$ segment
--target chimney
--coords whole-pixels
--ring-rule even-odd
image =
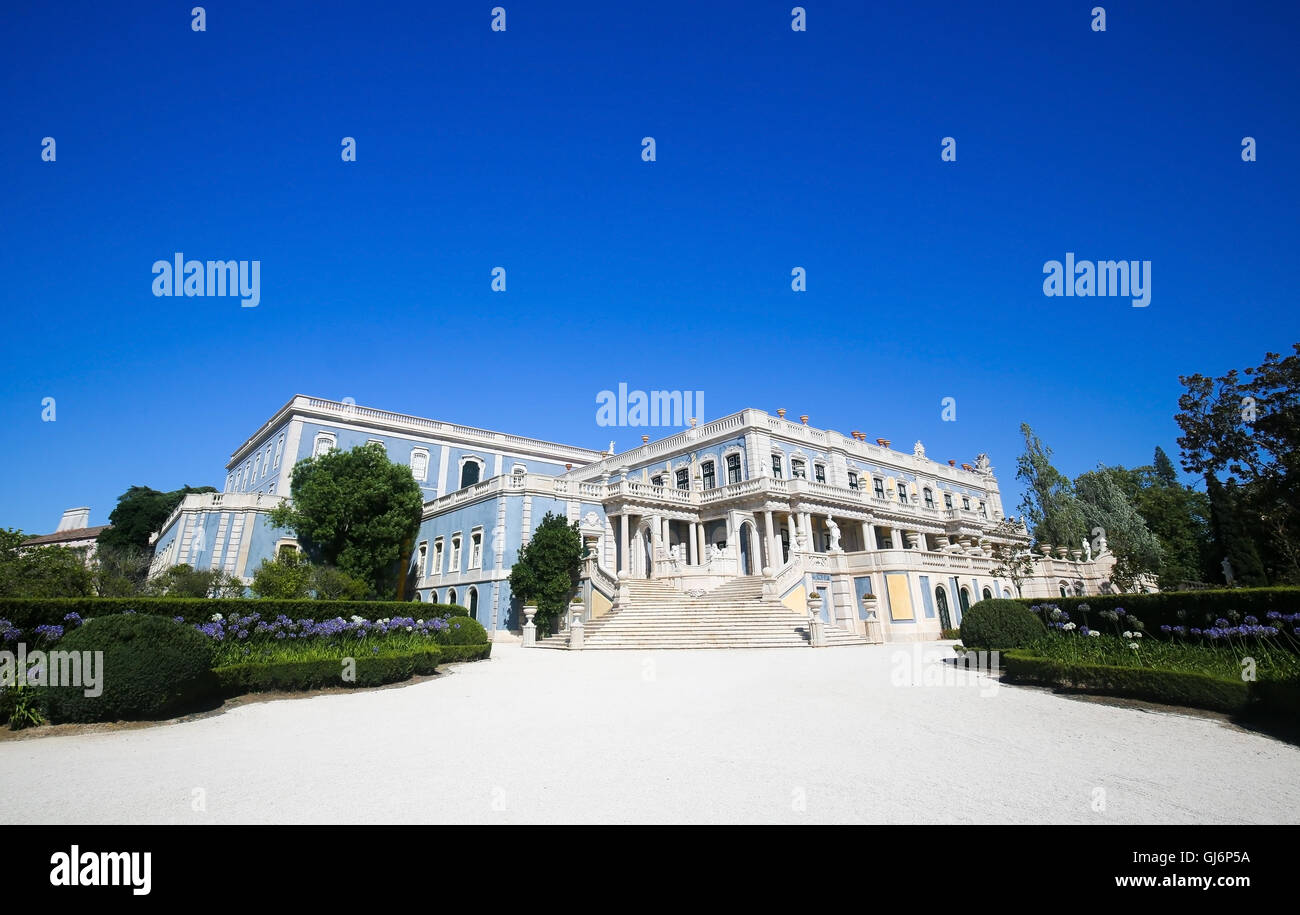
[[[58,532],[89,528],[89,507],[70,508],[62,513],[62,517],[56,530]]]
[[[787,412],[785,408],[778,408],[777,413],[780,418],[784,418]]]
[[[804,414],[799,417],[803,425],[808,425],[809,415]]]

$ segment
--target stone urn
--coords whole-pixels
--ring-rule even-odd
[[[1083,555],[1081,550],[1075,549],[1070,551],[1070,556],[1072,560],[1077,563],[1081,561]]]
[[[1052,555],[1052,546],[1049,544],[1043,543],[1038,546],[1039,551],[1046,557],[1050,559]]]
[[[1058,546],[1056,549],[1056,553],[1059,559],[1063,560],[1067,559],[1069,552],[1069,548],[1065,546]]]

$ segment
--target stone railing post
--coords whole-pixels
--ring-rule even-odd
[[[819,592],[815,588],[810,590],[808,600],[810,643],[810,647],[824,647],[825,639],[822,620],[820,614],[823,601]]]
[[[534,618],[539,609],[534,605],[524,605],[523,610],[526,617],[526,621],[523,627],[523,642],[522,644],[524,648],[535,647],[536,643],[536,626],[534,622]]]

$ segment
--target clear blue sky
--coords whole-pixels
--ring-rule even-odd
[[[1159,443],[1176,458],[1178,374],[1248,366],[1300,339],[1295,296],[1297,228],[1296,3],[1109,3],[1106,33],[1091,31],[1088,2],[808,2],[808,32],[790,31],[790,3],[551,3],[506,1],[508,31],[489,31],[489,3],[224,2],[207,3],[207,32],[190,31],[189,3],[11,4],[0,27],[2,275],[0,525],[47,533],[65,507],[87,504],[100,524],[127,486],[221,485],[228,454],[294,393],[306,393],[598,448],[638,444],[642,428],[598,428],[595,397],[604,388],[703,390],[708,418],[749,406],[810,414],[814,425],[925,444],[932,457],[967,461],[987,450],[1015,507],[1019,422],[1031,422],[1072,476],[1097,464],[1145,464]],[[242,309],[233,298],[154,298],[150,265],[174,254],[262,261],[261,305]],[[1042,265],[1070,250],[1080,258],[1152,260],[1152,305],[1134,309],[1125,298],[1045,298]],[[1241,137],[1257,137],[1259,162],[1241,162]],[[790,291],[791,267],[808,269],[808,292]],[[491,268],[507,267],[508,292],[489,290]],[[341,137],[357,138],[358,162],[340,161]],[[939,161],[943,136],[957,139],[957,163]],[[641,162],[641,137],[656,137],[658,161]],[[940,400],[957,398],[957,422],[941,422]],[[42,137],[56,138],[57,162],[40,161]],[[56,398],[57,421],[41,422],[42,397]]]

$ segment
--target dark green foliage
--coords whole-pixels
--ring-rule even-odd
[[[948,640],[959,640],[961,637],[961,632],[960,628],[941,629],[941,639]]]
[[[522,548],[510,575],[511,592],[523,603],[538,606],[536,621],[540,629],[546,629],[550,621],[562,617],[578,585],[583,549],[577,522],[569,524],[563,516],[547,512],[527,545]]]
[[[978,649],[1006,649],[1023,647],[1046,634],[1046,629],[1041,619],[1032,612],[1023,602],[1012,599],[991,598],[979,601],[962,615],[960,634],[964,647]]]
[[[66,614],[76,611],[84,620],[133,611],[140,615],[160,616],[165,618],[182,617],[186,623],[205,623],[218,613],[226,617],[258,611],[265,620],[283,614],[293,619],[309,619],[317,621],[339,617],[349,619],[354,615],[371,620],[403,616],[430,617],[467,614],[466,608],[456,605],[411,602],[284,600],[153,598],[108,598],[85,597],[58,599],[0,599],[0,618],[8,619],[28,637],[35,626],[43,624],[63,625]]]
[[[70,652],[103,651],[102,695],[86,696],[81,686],[48,688],[49,713],[52,720],[81,722],[164,718],[192,707],[212,694],[215,685],[210,672],[212,649],[208,639],[191,628],[161,617],[138,614],[123,614],[98,618],[68,633],[56,644],[56,650]]]
[[[243,597],[244,587],[239,579],[219,569],[195,569],[187,564],[180,564],[168,568],[148,582],[145,592],[151,595],[180,598]]]
[[[1088,533],[1082,507],[1075,495],[1071,481],[1051,464],[1052,449],[1044,445],[1028,424],[1021,423],[1020,431],[1025,441],[1025,452],[1017,460],[1017,478],[1026,483],[1021,508],[1036,543],[1075,548]]]
[[[217,492],[215,488],[208,486],[194,488],[187,485],[180,489],[169,492],[161,492],[145,486],[132,486],[118,498],[118,503],[109,516],[111,527],[100,533],[96,541],[100,547],[119,548],[131,548],[152,552],[149,543],[149,536],[158,530],[187,494]]]
[[[1158,628],[1163,625],[1205,628],[1221,617],[1235,624],[1250,615],[1265,623],[1267,612],[1292,613],[1300,609],[1300,587],[1272,587],[1254,589],[1210,590],[1111,595],[1095,595],[1080,597],[1024,598],[1014,600],[1023,606],[1052,604],[1069,613],[1071,620],[1079,625],[1108,631],[1098,615],[1099,611],[1123,608],[1129,617],[1135,617],[1143,622],[1145,636],[1153,638],[1164,638]],[[1089,605],[1086,613],[1079,610],[1081,604]]]
[[[490,657],[492,646],[491,642],[483,644],[463,644],[441,645],[442,659],[444,663],[460,661],[469,661],[486,659]]]
[[[1206,478],[1213,541],[1221,560],[1226,557],[1230,563],[1236,584],[1247,587],[1259,587],[1268,584],[1255,536],[1249,529],[1240,505],[1240,497],[1236,486],[1230,482],[1228,486],[1223,486],[1211,472]],[[1212,581],[1226,584],[1222,571],[1217,569]]]
[[[488,638],[485,628],[475,620],[467,616],[449,616],[448,621],[449,625],[447,629],[439,631],[434,635],[440,645],[481,645],[488,642]]]
[[[19,550],[27,537],[18,530],[2,529],[0,533],[0,597],[49,598],[67,596],[87,596],[94,593],[94,576],[84,563],[84,550],[55,546],[41,546]]]
[[[406,680],[412,676],[434,673],[444,654],[438,646],[432,645],[414,651],[404,652],[382,652],[372,655],[360,655],[355,658],[355,680],[343,680],[344,665],[340,659],[331,658],[309,661],[237,664],[216,668],[214,672],[221,695],[229,697],[253,692],[310,690],[328,687],[370,687]]]
[[[298,462],[292,471],[291,502],[276,506],[269,515],[275,525],[293,530],[312,562],[336,567],[354,578],[366,582],[375,596],[390,600],[397,592],[397,585],[409,558],[409,544],[419,527],[423,503],[423,495],[408,466],[391,462],[381,444],[369,444],[346,451],[337,450]]]
[[[1240,712],[1248,706],[1252,698],[1252,688],[1248,682],[1211,676],[1207,674],[1146,668],[1131,668],[1071,662],[1039,656],[1028,650],[1015,650],[1002,654],[1002,664],[1008,680],[1058,686],[1107,695],[1128,697],[1169,704],[1228,712]]]

